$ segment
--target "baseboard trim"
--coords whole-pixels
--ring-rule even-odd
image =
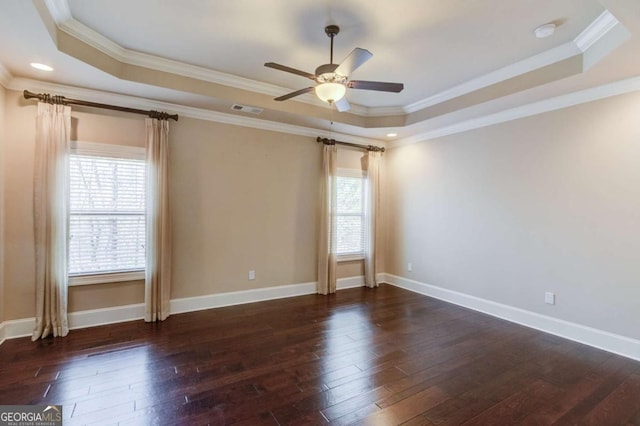
[[[354,277],[343,278],[337,279],[336,288],[338,290],[348,289],[352,288],[361,287],[365,285],[365,276],[352,276]]]
[[[185,298],[174,299],[170,301],[170,314],[176,314],[214,308],[262,301],[316,293],[316,282],[306,283],[240,291]],[[144,303],[107,308],[81,311],[69,313],[68,317],[70,330],[144,319]],[[0,341],[22,337],[31,336],[35,323],[34,317],[7,321],[0,324]]]
[[[23,318],[25,319],[8,320],[3,322],[0,326],[3,330],[3,336],[2,343],[6,340],[16,338],[30,336],[32,335],[35,324],[35,318]]]
[[[6,338],[5,335],[5,323],[3,322],[1,323],[0,324],[0,345],[4,342]]]
[[[307,283],[297,284],[263,288],[199,296],[186,298],[174,299],[170,301],[170,310],[171,314],[176,314],[249,303],[313,294],[317,293],[317,282],[309,282]],[[364,286],[364,276],[354,276],[345,278],[337,279],[336,288],[340,290]]]
[[[184,298],[174,299],[170,301],[170,310],[171,314],[176,314],[229,306],[277,299],[312,294],[316,294],[316,282],[309,282],[307,283],[279,286],[239,291]]]
[[[108,308],[80,311],[69,313],[68,317],[70,330],[99,326],[140,319],[144,319],[145,305],[142,303]]]
[[[115,307],[73,312],[68,314],[69,328],[72,330],[124,322],[144,318],[144,304],[134,304]],[[35,318],[22,318],[24,319],[10,320],[6,321],[0,324],[0,345],[5,340],[10,339],[31,336],[35,325]]]
[[[537,313],[458,292],[390,274],[383,274],[382,281],[389,284],[417,293],[438,299],[461,306],[512,322],[584,344],[632,359],[640,361],[640,340],[635,339]]]
[[[170,314],[176,314],[229,306],[305,295],[316,294],[316,282],[304,283],[222,293],[193,297],[174,299],[170,301]],[[144,304],[134,304],[115,307],[74,312],[68,314],[70,330],[144,319]],[[0,345],[7,339],[31,336],[35,325],[35,318],[22,318],[24,319],[11,320],[0,323]],[[364,286],[364,275],[337,279],[337,289],[340,290]]]

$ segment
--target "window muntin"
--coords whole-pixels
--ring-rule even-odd
[[[130,271],[145,271],[145,205],[146,201],[145,186],[146,164],[139,150],[130,147],[112,148],[121,155],[106,156],[104,146],[100,145],[93,156],[91,149],[75,149],[70,156],[70,175],[69,255],[68,270],[70,277],[83,275],[108,274]],[[84,144],[85,148],[94,144]]]
[[[364,254],[365,226],[365,180],[360,170],[343,169],[339,169],[336,180],[336,253],[342,261],[348,258],[361,258]]]

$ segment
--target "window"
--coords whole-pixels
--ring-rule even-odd
[[[337,196],[336,215],[336,240],[337,244],[336,251],[339,260],[351,260],[362,259],[364,255],[365,221],[365,197],[364,195],[365,183],[362,170],[343,169],[339,169],[336,181]]]
[[[85,143],[75,143],[69,159],[70,176],[69,255],[68,271],[71,285],[118,281],[143,278],[145,266],[145,184],[146,166],[144,158],[144,149],[127,147]]]

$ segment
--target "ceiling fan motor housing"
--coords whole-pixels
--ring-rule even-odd
[[[325,83],[332,82],[341,84],[345,84],[347,81],[347,77],[335,73],[335,71],[340,64],[325,64],[320,66],[315,70],[316,80],[319,83]]]

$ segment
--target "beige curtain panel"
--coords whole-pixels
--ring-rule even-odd
[[[171,236],[168,191],[168,171],[169,145],[168,141],[169,125],[168,120],[162,120],[147,118],[146,123],[147,178],[146,251],[145,297],[145,321],[150,322],[165,320],[169,315],[169,309],[171,278]]]
[[[335,222],[336,192],[337,156],[337,149],[336,145],[324,145],[323,158],[322,179],[320,193],[320,207],[321,205],[320,217],[318,257],[318,270],[317,293],[327,295],[336,292],[336,241],[334,241],[336,223]]]
[[[365,285],[371,288],[377,287],[378,283],[376,278],[377,274],[376,249],[376,239],[378,235],[378,227],[380,223],[380,187],[382,163],[382,152],[369,151],[365,162],[367,175],[366,213],[365,244],[365,257],[364,261]]]
[[[55,337],[68,335],[67,302],[68,213],[69,205],[68,187],[71,116],[70,106],[54,105],[40,102],[38,106],[36,122],[36,146],[34,172],[34,220],[36,275],[36,323],[32,336],[32,340],[46,337],[51,334]]]

